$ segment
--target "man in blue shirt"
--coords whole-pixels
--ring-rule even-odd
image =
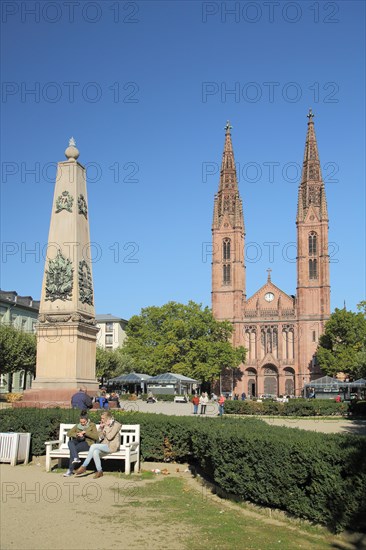
[[[71,399],[71,404],[72,408],[77,408],[81,410],[91,409],[92,407],[92,398],[86,393],[87,389],[80,388],[78,392],[73,395]]]

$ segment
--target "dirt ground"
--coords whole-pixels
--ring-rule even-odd
[[[174,550],[184,549],[175,535],[176,525],[167,525],[163,534],[160,526],[148,520],[148,530],[145,525],[152,510],[137,509],[129,506],[123,507],[123,516],[120,521],[112,522],[107,519],[116,515],[116,507],[134,494],[134,478],[123,479],[115,474],[107,474],[95,481],[92,476],[64,478],[61,472],[46,473],[43,463],[33,464],[19,465],[15,467],[5,464],[0,465],[1,491],[1,523],[0,546],[1,550],[40,550],[91,549],[95,550],[110,549],[160,549],[172,550],[171,542],[167,545],[166,541],[174,541]],[[185,466],[180,465],[180,471],[178,475],[191,477],[191,473],[184,473]],[[120,494],[117,489],[122,489],[125,494]],[[149,463],[148,468],[157,466]]]
[[[189,526],[189,541],[186,536],[180,538],[180,529],[187,535],[178,517],[163,525],[157,511],[140,503],[138,507],[133,506],[136,496],[136,485],[154,483],[154,479],[141,479],[137,482],[135,477],[124,478],[123,474],[107,473],[101,478],[94,480],[92,475],[75,478],[64,478],[60,470],[49,473],[45,472],[43,456],[39,462],[13,467],[7,464],[0,465],[1,496],[0,511],[1,526],[0,550],[98,550],[113,549],[128,550],[132,548],[139,550],[186,550],[195,546],[191,544],[200,534],[194,524]],[[307,535],[297,525],[289,526],[288,520],[283,518],[281,512],[265,515],[265,509],[259,513],[254,505],[251,509],[242,509],[243,521],[260,521],[264,528],[284,526],[297,532],[299,541]],[[146,471],[156,468],[165,469],[173,476],[183,477],[190,488],[199,492],[200,496],[206,492],[199,478],[194,478],[186,465],[150,463],[142,463],[142,469]],[[347,534],[341,538],[329,539],[329,548],[352,550],[365,548],[352,542],[355,535]],[[210,492],[210,499],[218,503],[221,509],[238,512],[237,505],[229,500],[219,498]],[[297,548],[307,548],[301,543]]]

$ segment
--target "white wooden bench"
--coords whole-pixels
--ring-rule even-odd
[[[174,397],[174,403],[187,403],[188,401],[188,399],[184,396],[178,396],[178,395]]]
[[[125,460],[125,474],[129,475],[131,471],[131,463],[135,463],[134,468],[134,473],[138,473],[140,465],[140,425],[123,425],[120,431],[121,437],[121,443],[119,451],[105,455],[100,455],[103,460]],[[51,469],[51,463],[52,459],[58,459],[58,466],[61,467],[61,459],[70,457],[70,452],[68,446],[68,439],[67,432],[76,424],[60,424],[59,439],[55,441],[49,441],[45,442],[46,450],[46,470],[48,473]],[[81,451],[78,453],[80,458],[86,458],[88,451]],[[97,428],[100,426],[97,423]]]

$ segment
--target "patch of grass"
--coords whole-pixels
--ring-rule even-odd
[[[152,479],[156,477],[154,473],[148,470],[142,470],[140,475],[141,479]]]
[[[169,534],[176,533],[177,541],[172,540],[171,548],[175,548],[175,542],[179,541],[180,547],[190,549],[194,539],[194,548],[198,550],[207,550],[208,545],[212,550],[228,550],[236,547],[257,550],[278,548],[282,550],[309,549],[331,549],[329,533],[324,529],[308,525],[299,527],[288,522],[262,517],[246,511],[239,505],[233,503],[221,502],[203,487],[201,493],[183,478],[155,476],[155,481],[144,485],[135,484],[134,489],[121,487],[118,502],[114,507],[119,511],[110,520],[125,523],[127,510],[132,507],[135,520],[138,514],[136,509],[140,508],[145,528],[160,525],[163,532],[167,525],[177,524],[178,528]]]

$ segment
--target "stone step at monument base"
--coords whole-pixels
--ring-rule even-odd
[[[22,401],[12,403],[13,408],[71,408],[71,397],[79,390],[81,386],[70,388],[48,389],[44,388],[36,389],[31,389],[24,391]],[[87,392],[93,398],[97,393],[97,389],[88,389]]]

